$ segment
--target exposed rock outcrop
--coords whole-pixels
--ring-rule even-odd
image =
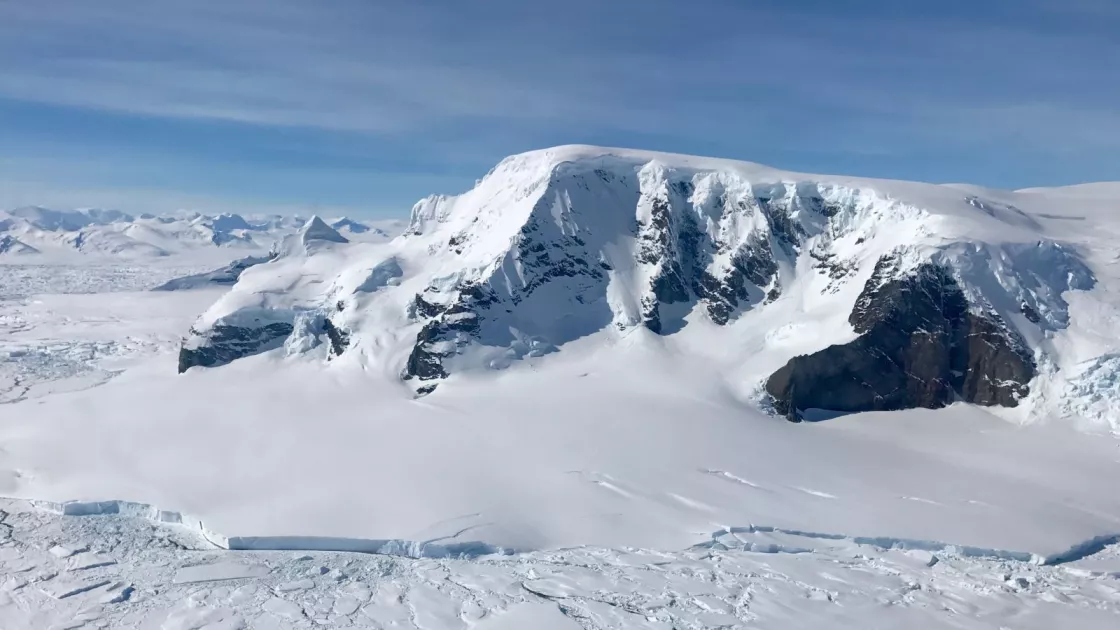
[[[444,308],[428,302],[419,294],[414,300],[416,312],[422,316],[430,318],[419,332],[402,377],[406,380],[414,378],[424,381],[446,378],[448,374],[442,363],[443,359],[455,354],[461,346],[478,339],[481,331],[480,314],[497,301],[496,296],[476,284],[462,288],[455,301]]]
[[[910,271],[899,273],[899,259],[891,256],[881,258],[848,319],[860,337],[849,343],[830,347],[813,354],[794,358],[770,377],[765,385],[778,412],[796,420],[806,408],[848,412],[944,407],[957,399],[981,405],[1015,406],[1028,392],[1028,384],[1035,374],[1033,357],[1017,332],[993,312],[973,309],[950,269],[929,261]]]
[[[236,326],[219,324],[211,327],[204,334],[192,329],[190,339],[181,346],[178,363],[178,372],[182,373],[194,366],[213,367],[227,364],[237,359],[280,347],[293,330],[293,324],[284,322],[274,322],[258,327]]]
[[[350,342],[350,332],[337,326],[328,318],[324,318],[322,329],[330,344],[330,352],[331,356],[340,356],[349,348]]]

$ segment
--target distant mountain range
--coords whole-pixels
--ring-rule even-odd
[[[159,257],[214,248],[233,248],[251,251],[269,251],[286,236],[296,232],[310,220],[304,217],[287,215],[244,216],[237,214],[201,214],[196,212],[167,215],[142,214],[133,215],[114,210],[91,209],[59,210],[30,206],[0,212],[0,257],[38,257],[54,255],[87,255],[134,258]],[[340,233],[357,240],[386,240],[403,229],[403,223],[391,220],[368,224],[344,217],[325,222]]]

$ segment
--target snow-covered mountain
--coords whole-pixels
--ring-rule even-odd
[[[576,347],[645,343],[671,354],[708,358],[732,390],[794,419],[833,412],[942,407],[956,401],[1049,413],[1084,365],[1116,364],[1120,342],[1096,340],[1099,330],[1120,319],[1120,303],[1109,270],[1120,225],[1109,212],[1116,197],[1100,197],[1092,204],[1061,203],[1061,191],[1011,191],[790,173],[746,162],[571,145],[519,155],[502,160],[473,190],[457,197],[431,196],[416,204],[404,235],[386,244],[352,244],[325,223],[291,238],[279,258],[246,271],[232,291],[201,316],[184,345],[179,367],[212,366],[284,345],[288,355],[341,356],[429,393],[440,383]]]
[[[185,213],[163,216],[144,214],[136,216],[113,210],[88,209],[76,210],[55,210],[38,207],[25,207],[0,212],[0,255],[59,254],[66,255],[79,254],[99,256],[138,258],[155,257],[220,248],[266,252],[286,236],[299,230],[309,219],[296,216],[280,216],[244,217],[237,214],[206,215],[197,213]],[[397,232],[397,222],[388,221],[376,228],[345,218],[341,218],[333,222],[365,240],[387,239]]]

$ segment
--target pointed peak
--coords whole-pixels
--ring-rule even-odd
[[[305,245],[310,241],[324,241],[340,243],[347,243],[350,241],[344,237],[336,230],[326,223],[317,215],[313,215],[307,222],[301,230],[301,240]]]

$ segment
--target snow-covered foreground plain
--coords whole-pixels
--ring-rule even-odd
[[[974,408],[858,415],[820,423],[791,424],[730,397],[702,362],[671,361],[644,342],[587,357],[574,353],[539,359],[549,368],[507,371],[494,381],[449,383],[440,396],[414,400],[408,390],[299,360],[277,367],[283,356],[261,355],[215,370],[174,374],[173,357],[165,355],[125,372],[101,387],[0,408],[0,436],[9,494],[55,501],[125,499],[192,514],[236,546],[348,548],[364,539],[530,550],[587,545],[680,549],[702,542],[719,528],[758,525],[852,536],[913,539],[1050,557],[1092,537],[1120,533],[1120,497],[1110,490],[1120,462],[1115,440],[1059,426],[1019,427]],[[685,393],[672,385],[686,379],[696,390]]]
[[[356,627],[393,628],[816,628],[915,627],[988,628],[1114,627],[1120,617],[1120,564],[1110,535],[1120,532],[1120,501],[1111,490],[1120,459],[1114,439],[1050,425],[1021,427],[967,406],[935,411],[859,415],[799,426],[760,413],[714,387],[681,395],[673,381],[721,383],[700,364],[676,364],[642,341],[600,355],[548,356],[549,368],[506,371],[479,401],[480,383],[448,383],[440,396],[414,400],[407,389],[378,386],[365,376],[272,355],[252,357],[221,369],[175,375],[173,353],[155,353],[101,386],[0,406],[2,494],[49,500],[128,499],[182,512],[186,527],[152,522],[149,508],[130,508],[135,515],[60,516],[53,511],[112,511],[117,504],[56,506],[8,501],[0,558],[0,627],[223,628]],[[158,293],[114,296],[119,335],[155,318],[142,305]],[[236,548],[353,549],[391,554],[221,550],[214,544]],[[164,334],[183,324],[168,317]],[[75,550],[81,561],[57,556]]]
[[[869,543],[774,533],[739,531],[721,533],[704,545],[671,551],[591,547],[469,558],[412,558],[349,553],[217,551],[190,531],[132,516],[60,516],[20,501],[0,501],[0,627],[28,629],[103,627],[172,630],[340,627],[440,630],[514,630],[771,628],[780,630],[862,628],[1113,628],[1120,613],[1120,547],[1106,547],[1090,560],[1058,566],[1041,566],[1010,559],[971,557],[954,550],[937,551],[886,549]]]

